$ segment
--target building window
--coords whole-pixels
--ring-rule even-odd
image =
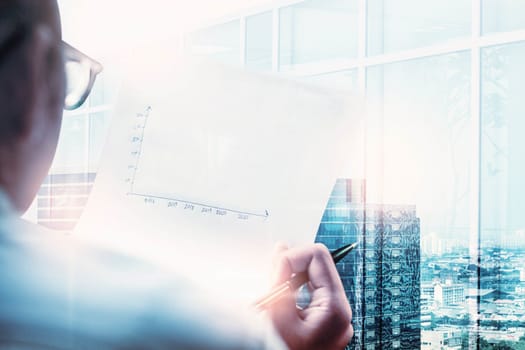
[[[376,308],[376,307],[375,303],[372,303],[367,301],[366,305],[365,308],[366,306],[366,311],[369,312],[374,312]]]

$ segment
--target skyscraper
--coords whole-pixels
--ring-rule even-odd
[[[420,225],[414,206],[371,204],[366,203],[366,183],[362,180],[338,179],[335,185],[322,218],[315,241],[324,243],[331,249],[353,242],[359,242],[358,249],[337,266],[348,298],[351,304],[353,313],[354,338],[347,349],[409,349],[420,348]]]

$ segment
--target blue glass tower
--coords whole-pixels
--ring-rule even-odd
[[[342,245],[359,241],[358,249],[345,258],[337,267],[353,312],[354,339],[346,349],[413,349],[420,348],[421,339],[420,332],[420,224],[413,206],[366,204],[366,182],[340,178],[336,183],[327,205],[318,230],[316,241],[324,243],[330,249],[334,249]]]

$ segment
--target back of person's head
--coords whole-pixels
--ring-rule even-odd
[[[0,120],[0,142],[11,142],[13,137],[19,136],[24,130],[24,119],[22,114],[26,112],[28,100],[27,96],[28,90],[24,88],[24,83],[28,82],[31,73],[28,67],[29,62],[21,62],[28,58],[28,43],[32,38],[35,28],[42,26],[50,31],[60,35],[60,28],[53,11],[54,1],[44,0],[0,0]]]
[[[59,133],[65,90],[65,78],[59,15],[56,0],[0,0],[0,186],[8,195],[15,208],[23,211],[30,203],[48,169],[54,154]]]

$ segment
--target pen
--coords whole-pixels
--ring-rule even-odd
[[[294,291],[304,284],[308,282],[308,276],[306,272],[302,272],[296,274],[291,278],[285,282],[279,285],[274,288],[266,295],[255,302],[255,307],[257,311],[262,311],[272,304],[279,300],[285,295],[292,291]],[[331,255],[335,264],[339,262],[342,259],[357,246],[357,242],[349,244],[330,252]]]

